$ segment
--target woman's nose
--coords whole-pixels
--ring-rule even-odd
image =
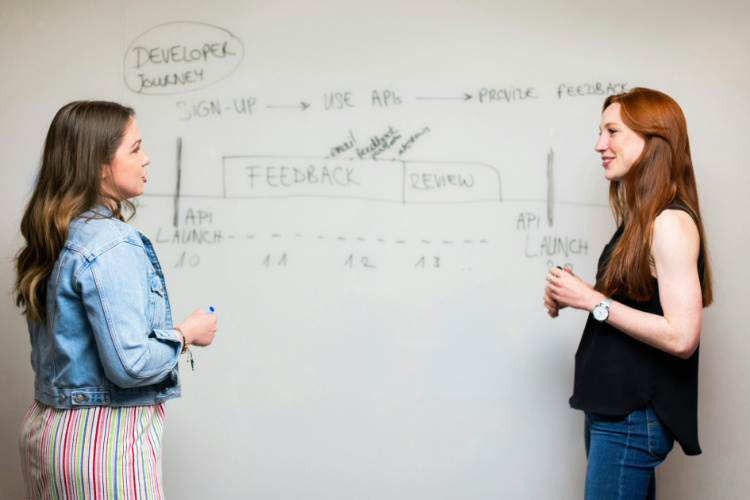
[[[607,149],[607,145],[605,137],[601,135],[598,140],[595,146],[595,150],[598,152],[602,152],[606,150]]]

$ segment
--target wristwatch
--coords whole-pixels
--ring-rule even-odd
[[[594,308],[592,312],[595,319],[600,322],[604,322],[608,318],[609,314],[609,308],[614,299],[609,298],[605,298],[601,303],[597,304]]]

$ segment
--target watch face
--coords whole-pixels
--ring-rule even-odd
[[[601,322],[602,321],[606,320],[608,316],[608,308],[600,304],[593,309],[593,315],[596,320]]]

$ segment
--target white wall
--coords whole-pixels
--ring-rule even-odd
[[[178,319],[197,307],[216,306],[221,326],[214,347],[195,351],[195,372],[183,364],[184,396],[168,404],[164,459],[165,490],[171,498],[581,498],[585,463],[581,413],[568,408],[574,355],[585,316],[573,311],[554,321],[546,317],[541,299],[548,264],[569,264],[591,281],[598,255],[614,229],[597,155],[593,152],[603,95],[568,95],[593,85],[659,88],[676,98],[687,114],[716,279],[717,303],[706,311],[701,356],[700,429],[704,455],[688,459],[677,449],[659,471],[660,499],[739,498],[749,487],[747,442],[748,339],[744,334],[746,224],[748,174],[744,127],[750,108],[747,92],[750,7],[742,1],[633,3],[616,8],[584,0],[549,2],[383,0],[357,6],[347,1],[287,2],[107,1],[26,2],[3,0],[1,12],[0,144],[4,150],[0,278],[7,293],[0,303],[3,326],[0,375],[0,494],[11,499],[22,497],[16,445],[18,427],[31,400],[33,382],[25,326],[10,297],[19,221],[35,174],[46,128],[58,108],[73,99],[113,99],[134,107],[152,164],[135,225],[155,239]],[[160,48],[225,42],[228,50],[188,64],[145,64],[137,47]],[[174,85],[150,96],[139,74],[184,73],[204,79],[201,85]],[[281,186],[281,165],[289,176],[312,165],[321,182]],[[458,174],[474,186],[421,190],[424,180]],[[366,146],[381,136],[400,137],[374,161]],[[542,253],[544,239],[568,241],[570,253]],[[323,184],[323,165],[342,179],[354,181],[347,187]],[[330,159],[332,149],[353,140],[353,147]],[[191,233],[209,237],[198,244]]]

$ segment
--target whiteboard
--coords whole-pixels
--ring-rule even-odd
[[[16,70],[4,84],[2,142],[11,157],[3,247],[9,260],[19,242],[15,235],[49,121],[60,106],[73,99],[112,99],[134,107],[150,161],[146,194],[138,199],[134,225],[152,238],[161,261],[177,322],[197,307],[215,306],[220,328],[213,347],[194,350],[195,372],[182,359],[183,398],[168,402],[164,444],[164,478],[167,495],[188,498],[581,498],[585,465],[582,413],[569,409],[574,354],[586,315],[569,311],[552,321],[541,306],[545,273],[551,265],[571,265],[576,273],[592,282],[598,255],[614,230],[606,183],[594,149],[603,97],[637,86],[655,87],[675,97],[687,113],[719,289],[717,305],[707,311],[702,356],[701,433],[706,455],[688,460],[677,450],[659,471],[660,491],[670,498],[704,498],[721,470],[749,463],[744,448],[722,461],[720,443],[747,441],[747,432],[726,425],[712,408],[734,404],[734,413],[747,411],[746,403],[731,402],[720,371],[734,367],[747,386],[743,338],[731,349],[716,338],[732,321],[733,279],[725,266],[740,257],[730,244],[748,233],[724,221],[722,205],[745,207],[738,185],[748,186],[748,171],[725,163],[735,181],[721,186],[715,174],[719,158],[743,157],[745,151],[718,134],[719,126],[738,124],[750,108],[743,90],[749,64],[731,56],[746,53],[748,8],[728,1],[687,10],[683,1],[639,8],[612,25],[612,14],[583,2],[549,3],[383,1],[371,6],[327,0],[320,2],[152,2],[130,1],[45,3],[44,10],[18,1],[4,4],[3,41],[2,65]],[[7,298],[2,309],[15,333],[2,374],[19,382],[2,386],[13,409],[3,409],[3,462],[12,473],[2,487],[20,495],[14,436],[30,400],[31,373],[23,323]],[[745,476],[723,483],[729,497],[747,487]],[[3,268],[3,282],[12,283],[12,267]]]

